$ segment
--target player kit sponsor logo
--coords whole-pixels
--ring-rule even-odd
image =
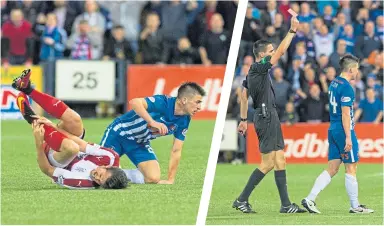
[[[350,102],[351,100],[351,98],[349,97],[342,97],[341,100],[341,102]]]
[[[182,134],[184,136],[186,136],[188,129],[183,129]]]
[[[325,123],[315,124],[301,123],[291,126],[282,125],[282,129],[285,143],[285,155],[288,163],[326,163],[328,160],[329,145],[328,140],[328,130],[329,124]],[[384,141],[382,127],[384,125],[364,124],[358,124],[355,126],[355,130],[358,140],[358,144],[360,163],[382,163],[384,156]],[[259,146],[256,134],[252,128],[249,128],[253,126],[251,123],[248,128],[247,143],[247,157],[248,163],[260,163],[261,159],[259,149],[258,151]]]

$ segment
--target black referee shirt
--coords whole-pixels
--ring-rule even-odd
[[[248,73],[247,78],[243,82],[243,86],[248,89],[248,94],[252,97],[254,108],[261,108],[263,102],[269,110],[276,106],[275,99],[274,89],[273,89],[271,80],[268,73],[272,66],[270,62],[272,56],[268,56],[264,58],[259,62],[256,62],[252,64]]]

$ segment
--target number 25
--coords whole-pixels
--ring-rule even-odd
[[[74,83],[73,88],[78,89],[85,89],[83,88],[93,89],[97,87],[98,83],[95,77],[96,73],[97,72],[88,72],[85,79],[84,77],[85,77],[83,73],[81,72],[75,72],[73,76],[74,78],[79,77],[79,79]],[[83,82],[83,81],[85,81],[85,88]]]

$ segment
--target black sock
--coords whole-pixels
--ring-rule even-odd
[[[275,180],[279,193],[281,201],[282,206],[284,206],[285,207],[290,205],[291,203],[288,196],[287,185],[286,174],[286,170],[277,170],[279,171],[275,171]]]
[[[257,168],[256,168],[251,175],[243,191],[239,197],[238,200],[241,201],[248,201],[248,199],[250,195],[254,189],[264,177],[266,175],[262,172]]]

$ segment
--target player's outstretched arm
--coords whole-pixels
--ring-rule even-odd
[[[176,138],[175,137],[174,142],[171,152],[169,165],[168,174],[168,180],[169,184],[173,184],[175,180],[178,167],[181,157],[182,149],[184,141],[183,141]]]
[[[161,135],[164,135],[168,133],[168,129],[167,128],[164,124],[156,122],[150,115],[148,111],[147,112],[148,106],[148,105],[145,99],[143,98],[134,98],[129,102],[134,112],[135,110],[136,114],[143,118],[148,124],[148,125],[157,129]]]
[[[295,33],[288,32],[287,34],[280,44],[276,51],[274,55],[272,55],[270,62],[273,65],[277,64],[282,55],[286,52],[291,43],[292,40],[295,35]],[[290,30],[292,30],[295,32],[296,32],[299,25],[299,22],[296,17],[292,17],[291,20],[291,26]]]
[[[44,129],[44,124],[40,124],[35,121],[32,124],[34,139],[35,137],[35,141],[37,153],[37,160],[40,170],[45,174],[50,177],[52,177],[55,169],[53,166],[51,166],[47,158],[43,148],[44,134],[45,130]]]

